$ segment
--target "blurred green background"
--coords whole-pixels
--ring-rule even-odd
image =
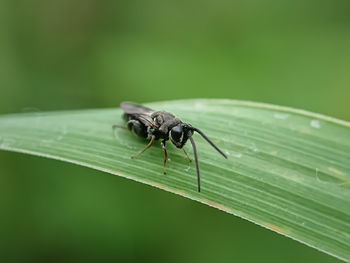
[[[223,0],[151,1],[45,0],[0,0],[0,113],[112,107],[117,107],[122,100],[141,102],[187,98],[228,98],[249,100],[291,106],[350,120],[350,2],[346,0],[326,1],[322,0],[286,1],[269,0],[227,1]],[[0,262],[262,262],[339,262],[334,258],[250,223],[217,210],[151,187],[74,165],[14,153],[0,152]]]

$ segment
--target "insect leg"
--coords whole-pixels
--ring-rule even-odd
[[[184,148],[182,148],[184,152],[184,153],[189,161],[190,162],[192,162],[192,160],[189,156]]]
[[[129,130],[128,129],[128,128],[124,126],[118,125],[113,125],[112,127],[115,139],[116,137],[117,139],[116,130],[117,129]]]
[[[118,128],[122,129],[126,129],[124,130],[129,129],[127,127],[119,125],[113,125],[112,127],[114,130]]]
[[[165,175],[166,173],[166,167],[167,157],[166,142],[164,139],[161,143],[161,145],[164,151],[164,164],[163,171]]]
[[[148,149],[153,146],[153,145],[155,141],[155,135],[152,135],[151,140],[147,146],[142,150],[136,154],[130,157],[133,159],[134,159],[138,157]]]

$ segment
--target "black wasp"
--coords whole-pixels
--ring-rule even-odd
[[[189,138],[193,148],[197,172],[198,192],[200,192],[200,175],[197,152],[195,143],[192,137],[193,133],[197,132],[213,147],[224,157],[228,158],[203,132],[189,124],[183,122],[172,114],[164,111],[155,111],[149,108],[129,102],[123,102],[119,105],[124,112],[124,117],[127,122],[127,127],[116,125],[112,128],[123,128],[132,131],[132,130],[139,136],[150,140],[149,144],[144,149],[131,157],[133,158],[137,158],[154,144],[155,140],[161,139],[161,145],[164,151],[164,174],[166,174],[166,166],[167,158],[166,141],[170,140],[176,147],[182,149],[189,160],[191,160],[183,147]]]

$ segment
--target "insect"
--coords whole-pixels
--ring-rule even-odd
[[[166,175],[167,150],[166,147],[166,143],[169,139],[177,148],[183,149],[184,152],[187,158],[191,161],[191,160],[183,147],[188,139],[191,142],[194,154],[196,167],[198,188],[198,192],[200,192],[200,173],[196,145],[192,137],[195,132],[199,133],[204,139],[224,157],[227,159],[227,156],[199,129],[192,126],[190,124],[184,123],[174,115],[168,112],[162,111],[155,111],[149,108],[129,102],[123,102],[119,105],[124,112],[123,118],[127,121],[126,127],[117,125],[113,125],[113,128],[120,128],[127,129],[134,132],[136,135],[151,140],[144,149],[132,156],[132,158],[137,158],[148,149],[154,145],[155,141],[160,139],[162,148],[164,152],[164,164],[163,171]]]

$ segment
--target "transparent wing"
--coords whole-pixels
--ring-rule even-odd
[[[125,113],[130,114],[143,114],[150,115],[155,111],[151,109],[143,106],[141,105],[136,104],[129,102],[122,102],[120,105],[121,108]]]
[[[129,102],[122,102],[120,105],[121,109],[127,114],[133,118],[138,120],[140,121],[147,126],[150,126],[154,128],[156,127],[156,125],[151,117],[151,114],[156,111],[149,108],[136,104]]]

